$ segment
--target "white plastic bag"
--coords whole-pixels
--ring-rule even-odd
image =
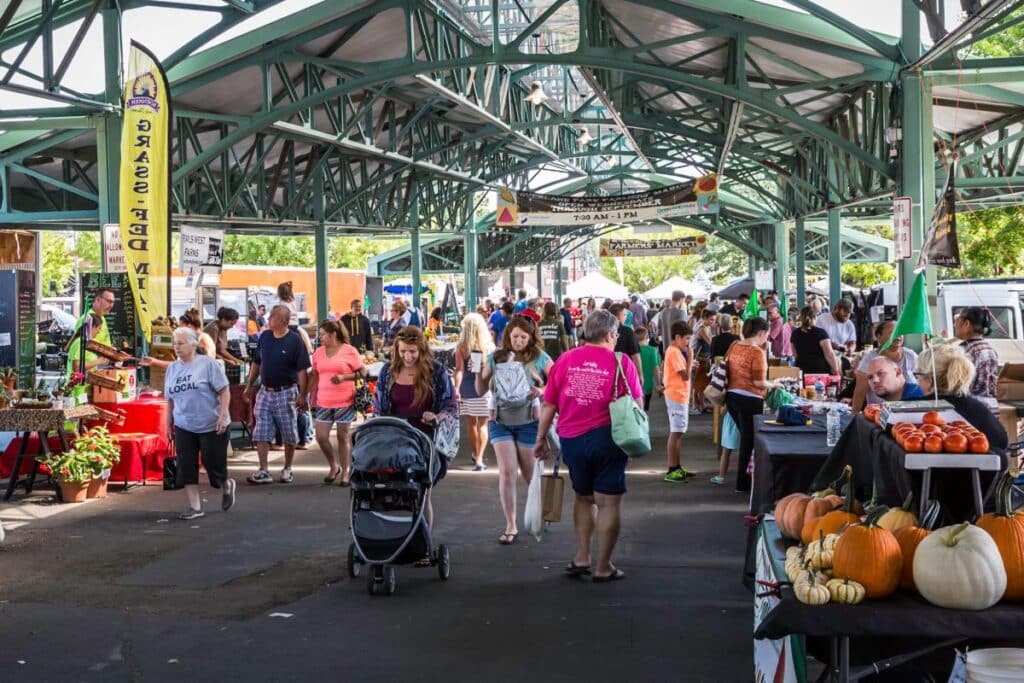
[[[541,480],[544,469],[542,461],[536,461],[534,472],[528,488],[526,504],[524,510],[524,526],[527,532],[539,541],[543,528],[543,500]]]

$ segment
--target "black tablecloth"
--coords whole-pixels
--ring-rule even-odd
[[[955,638],[977,638],[1024,639],[1024,609],[1019,605],[999,604],[986,610],[975,611],[947,609],[931,605],[919,596],[898,591],[885,600],[867,600],[858,605],[839,605],[809,606],[799,602],[788,584],[782,584],[780,603],[764,619],[754,633],[754,637],[776,639],[792,634],[826,637],[842,636],[861,637],[906,637],[944,639]],[[784,563],[786,545],[777,530],[774,521],[764,520],[771,542],[772,553],[778,562]]]
[[[783,432],[776,429],[762,431],[763,416],[755,416],[754,470],[751,500],[751,512],[755,515],[770,511],[779,498],[798,491],[809,491],[813,480],[829,454],[825,432],[796,427],[789,431]],[[824,426],[826,417],[822,415],[813,417],[816,427]],[[844,416],[843,425],[848,424],[850,418]]]
[[[879,503],[891,506],[900,506],[910,491],[920,492],[921,473],[905,470],[906,452],[887,434],[863,416],[857,416],[849,429],[845,430],[838,444],[822,465],[810,485],[813,490],[825,488],[840,475],[847,464],[853,468],[856,494],[859,500],[868,501],[874,496]],[[942,503],[945,524],[972,518],[974,510],[968,470],[937,470],[933,472],[931,496]],[[982,492],[989,492],[993,481],[998,473],[981,472]],[[1004,456],[1001,464],[1005,470],[1006,460]]]

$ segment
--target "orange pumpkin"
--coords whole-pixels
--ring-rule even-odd
[[[816,538],[822,534],[826,535],[840,532],[845,526],[859,523],[860,519],[859,507],[854,494],[854,486],[852,468],[846,465],[843,477],[846,481],[848,490],[842,507],[826,514],[809,528],[806,524],[803,530],[801,536],[805,544]]]
[[[895,591],[900,582],[902,567],[902,552],[892,532],[877,526],[877,520],[887,510],[882,506],[869,514],[864,523],[851,526],[839,537],[833,556],[833,570],[835,578],[848,579],[864,585],[866,598],[883,598]]]
[[[800,539],[804,524],[809,520],[816,520],[839,505],[842,499],[834,495],[833,489],[826,489],[810,495],[799,493],[790,494],[779,500],[775,508],[774,514],[779,530],[784,536],[794,539]]]
[[[1010,601],[1024,600],[1024,512],[1013,510],[1011,498],[1013,476],[1007,472],[997,488],[995,512],[983,515],[976,521],[976,525],[989,533],[998,547],[1007,574],[1007,584],[1003,599]]]
[[[939,508],[937,501],[931,501],[921,521],[920,526],[914,525],[903,527],[892,532],[900,547],[902,558],[902,565],[900,579],[900,587],[905,590],[917,592],[913,577],[913,560],[918,545],[928,536],[932,533],[932,527],[938,516]]]

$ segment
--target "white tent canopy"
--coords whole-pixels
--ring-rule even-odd
[[[627,298],[629,293],[627,288],[611,280],[600,273],[595,271],[568,285],[565,295],[574,299],[593,297],[600,304],[602,299],[609,298],[615,300],[622,300]]]
[[[694,297],[694,299],[699,299],[707,296],[708,292],[706,288],[695,282],[686,279],[681,276],[673,276],[663,283],[644,293],[644,296],[649,299],[660,300],[670,299],[673,291],[678,290]]]

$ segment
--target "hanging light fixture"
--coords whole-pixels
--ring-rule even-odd
[[[588,129],[584,128],[579,132],[577,139],[577,143],[581,146],[585,146],[589,144],[593,139],[593,138],[590,134]]]
[[[537,106],[542,105],[550,97],[544,92],[541,82],[536,81],[531,84],[530,93],[524,98],[529,102]]]

